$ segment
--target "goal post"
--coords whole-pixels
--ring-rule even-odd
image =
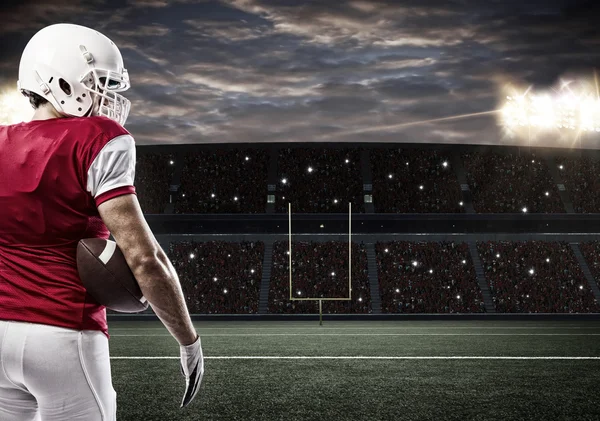
[[[351,276],[352,272],[352,259],[351,254],[352,250],[351,241],[351,224],[352,220],[351,215],[351,202],[349,202],[348,215],[349,213],[348,232],[348,297],[295,297],[293,292],[292,265],[292,227],[291,206],[291,202],[288,202],[288,223],[289,227],[288,244],[289,266],[289,281],[290,301],[318,301],[320,326],[322,323],[322,301],[350,301],[352,296]]]

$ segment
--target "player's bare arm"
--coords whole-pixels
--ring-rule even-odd
[[[186,346],[195,342],[198,336],[192,324],[181,288],[179,280],[175,270],[154,236],[143,215],[136,196],[131,194],[116,197],[99,205],[98,210],[101,217],[125,256],[126,260],[139,284],[142,292],[151,305],[156,314],[180,345]]]

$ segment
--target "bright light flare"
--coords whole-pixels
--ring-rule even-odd
[[[530,88],[524,93],[512,93],[506,97],[506,102],[502,108],[501,116],[502,124],[510,130],[515,131],[521,128],[532,128],[543,131],[550,130],[571,130],[581,132],[600,132],[600,101],[595,90],[589,84],[583,83],[576,84],[562,82],[558,90],[550,92],[535,92]]]
[[[0,92],[0,125],[7,125],[14,124],[30,120],[34,112],[28,101],[28,99],[15,89],[2,89]]]

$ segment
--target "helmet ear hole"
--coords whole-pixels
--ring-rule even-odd
[[[59,86],[62,91],[68,96],[69,96],[72,94],[72,90],[70,84],[63,79],[61,77],[59,80]]]

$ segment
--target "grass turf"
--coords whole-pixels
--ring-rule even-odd
[[[432,359],[412,360],[338,359],[260,360],[210,359],[217,356],[439,356],[600,357],[600,323],[592,322],[407,321],[393,322],[343,322],[325,321],[323,328],[312,322],[197,322],[205,356],[205,374],[200,393],[189,408],[178,409],[185,384],[178,367],[178,359],[112,359],[113,383],[118,395],[118,420],[504,420],[600,420],[600,360],[468,360]],[[161,324],[154,322],[111,322],[109,323],[111,357],[178,357],[178,346]]]

